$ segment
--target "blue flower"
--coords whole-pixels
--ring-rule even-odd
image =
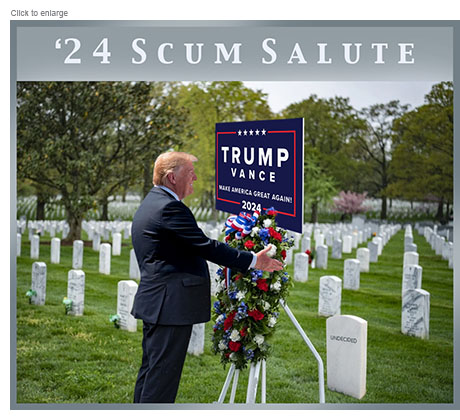
[[[253,350],[249,350],[251,349],[247,350],[246,349],[245,354],[246,360],[252,360],[254,358],[254,354]]]
[[[223,276],[223,272],[222,268],[219,268],[216,272],[217,275],[219,276]]]
[[[220,307],[220,301],[215,301],[213,307],[214,305],[214,309],[216,313],[220,315],[221,313],[222,315],[222,311]]]
[[[246,317],[247,313],[248,307],[244,302],[241,302],[238,308],[238,314],[245,315]]]
[[[252,270],[252,280],[255,281],[260,278],[262,277],[263,273],[263,271],[261,270]]]
[[[237,296],[236,298],[237,295],[237,291],[232,291],[228,293],[230,294],[229,295],[230,299],[235,300],[236,300]]]
[[[282,279],[283,282],[287,282],[289,279],[289,275],[286,271],[285,273],[284,271]]]
[[[268,244],[269,236],[270,238],[269,230],[266,228],[261,228],[258,233],[260,237],[266,246]]]

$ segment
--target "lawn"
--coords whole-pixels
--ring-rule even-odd
[[[47,263],[47,293],[45,306],[30,305],[25,293],[30,289],[32,261],[26,232],[23,236],[22,256],[17,258],[17,403],[132,403],[134,385],[141,358],[142,327],[139,321],[137,333],[116,330],[108,319],[116,312],[117,282],[128,279],[130,243],[125,240],[121,256],[113,257],[111,275],[98,274],[98,253],[85,246],[83,268],[86,276],[84,317],[66,316],[62,300],[67,290],[67,273],[71,269],[72,247],[61,247],[61,264],[50,264],[49,237],[42,237],[39,261]],[[453,403],[453,270],[448,268],[448,263],[435,254],[423,237],[414,230],[414,239],[420,255],[419,263],[423,268],[422,288],[431,293],[430,322],[430,336],[427,341],[401,334],[401,287],[404,244],[404,228],[386,244],[378,263],[371,263],[369,273],[361,273],[360,290],[342,290],[342,313],[358,316],[368,321],[367,378],[367,394],[360,400],[326,389],[326,403]],[[283,310],[272,343],[272,353],[267,362],[267,403],[317,404],[318,400],[318,374],[316,361]],[[218,356],[212,354],[210,341],[212,322],[206,324],[205,352],[200,356],[187,355],[176,403],[213,403],[218,398],[228,370],[220,365]],[[329,248],[328,270],[310,269],[308,283],[295,283],[287,302],[289,306],[324,360],[326,385],[326,318],[318,316],[319,277],[328,274],[343,277],[343,260],[331,260]],[[247,372],[242,372],[236,402],[245,402]],[[343,258],[355,258],[356,250],[351,254],[343,254]]]

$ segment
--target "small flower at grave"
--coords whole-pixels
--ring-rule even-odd
[[[256,280],[257,288],[263,291],[268,291],[268,288],[267,279],[263,278]]]
[[[233,363],[238,370],[246,367],[248,363],[256,363],[267,358],[270,350],[270,338],[278,328],[276,322],[279,313],[280,299],[286,300],[292,281],[288,273],[284,270],[270,273],[255,269],[251,269],[244,273],[225,269],[218,272],[220,285],[216,292],[216,301],[213,308],[213,319],[212,346],[213,352],[220,355],[222,364]],[[294,245],[293,239],[289,238],[286,231],[277,226],[276,219],[277,212],[272,208],[264,213],[252,216],[248,213],[240,213],[242,220],[230,219],[230,225],[238,227],[239,222],[243,228],[242,232],[237,229],[226,233],[229,237],[227,243],[234,248],[257,252],[269,246],[270,250],[266,253],[284,264],[288,249]],[[251,221],[252,226],[246,226],[246,221]]]
[[[244,244],[245,247],[249,250],[251,250],[254,246],[255,245],[254,242],[250,241],[252,240],[247,240]]]
[[[32,302],[32,297],[37,296],[37,292],[35,290],[29,289],[26,293],[26,295],[29,299],[29,304],[33,303]]]
[[[69,297],[64,297],[62,302],[64,305],[65,309],[65,313],[66,315],[72,310],[73,300],[68,298]]]
[[[117,314],[113,314],[115,315],[110,315],[109,320],[109,321],[113,323],[115,328],[119,329],[120,327],[120,322],[119,324],[120,318],[121,317]]]
[[[314,259],[316,254],[314,250],[306,250],[305,252],[309,257],[309,264],[311,264]]]

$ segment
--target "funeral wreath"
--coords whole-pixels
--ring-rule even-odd
[[[212,348],[215,354],[220,354],[222,364],[233,363],[238,370],[246,367],[248,363],[256,363],[267,358],[270,351],[269,339],[274,333],[279,314],[280,299],[285,300],[292,284],[290,277],[284,270],[271,273],[253,269],[244,274],[232,271],[228,268],[220,268],[217,273],[219,277],[216,292],[216,301],[213,308],[213,319],[214,323],[212,341]],[[278,227],[276,223],[276,211],[272,207],[262,214],[242,212],[237,216],[232,216],[227,220],[225,229],[227,245],[243,250],[257,253],[267,247],[271,248],[267,255],[280,261],[285,261],[287,250],[293,246],[293,239],[289,238],[286,231]]]

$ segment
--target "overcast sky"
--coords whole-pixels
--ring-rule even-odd
[[[356,109],[361,109],[370,105],[381,103],[386,103],[392,100],[400,100],[401,104],[408,104],[414,107],[418,106],[424,103],[424,97],[430,90],[433,85],[438,81],[426,82],[314,82],[280,81],[282,82],[244,82],[245,85],[253,89],[259,89],[268,94],[268,101],[272,111],[278,112],[293,102],[298,102],[314,94],[321,98],[330,98],[336,96],[348,97],[352,106]]]

